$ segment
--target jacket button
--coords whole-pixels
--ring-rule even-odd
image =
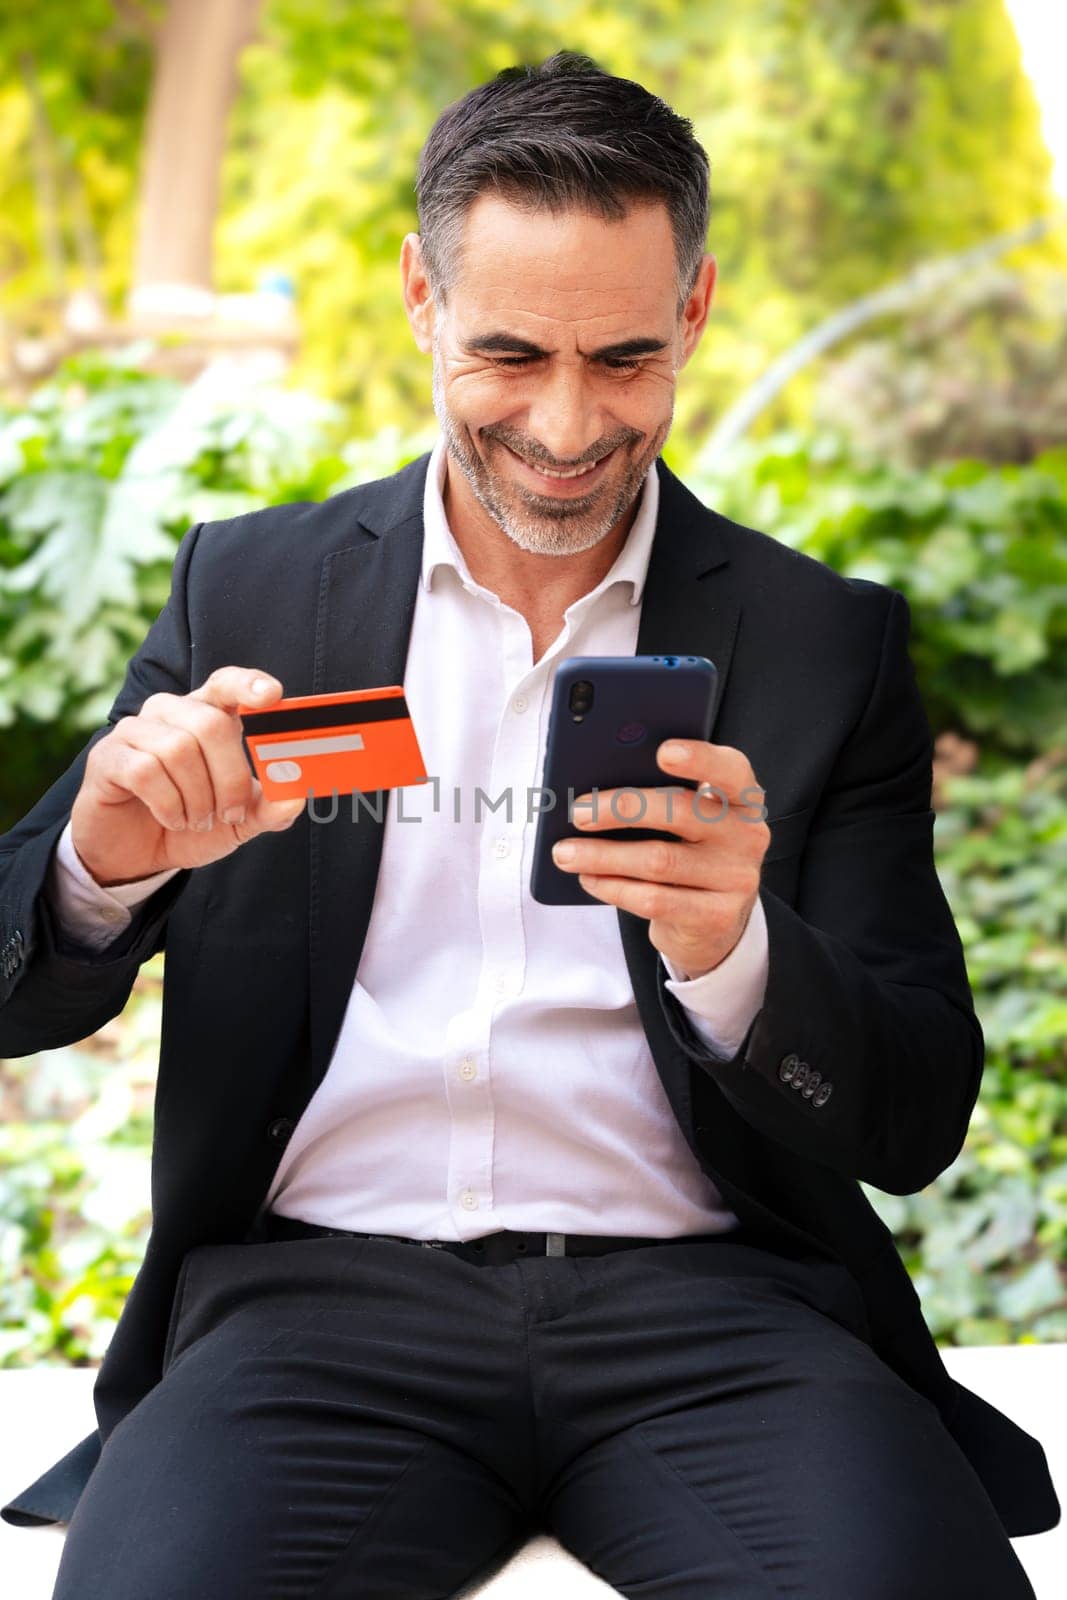
[[[797,1068],[800,1064],[800,1059],[794,1052],[783,1057],[779,1065],[778,1074],[781,1081],[788,1083],[792,1080]]]
[[[821,1081],[821,1073],[817,1070],[812,1070],[808,1076],[806,1082],[801,1091],[804,1098],[811,1099],[819,1086]]]
[[[294,1120],[282,1117],[272,1121],[268,1129],[268,1136],[272,1141],[282,1144],[288,1141],[295,1127]]]
[[[817,1107],[820,1107],[828,1101],[832,1092],[833,1086],[830,1081],[824,1081],[819,1086],[815,1092],[812,1099],[812,1104]]]
[[[803,1090],[808,1080],[810,1069],[808,1062],[800,1061],[797,1066],[792,1081],[792,1088],[795,1090]]]

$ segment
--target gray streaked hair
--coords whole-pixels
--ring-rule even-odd
[[[466,211],[481,194],[491,193],[526,210],[557,214],[573,209],[595,214],[613,222],[625,220],[633,204],[665,203],[675,244],[676,317],[679,321],[699,273],[709,221],[709,160],[689,121],[636,82],[607,73],[588,56],[562,49],[537,66],[511,66],[446,108],[436,120],[420,154],[415,185],[423,260],[433,300],[444,306],[460,272]]]

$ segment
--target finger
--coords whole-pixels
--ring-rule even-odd
[[[259,779],[252,777],[253,799],[248,809],[248,822],[258,831],[281,831],[288,827],[301,813],[307,801],[307,796],[293,797],[283,800],[271,800],[264,796]]]
[[[714,870],[706,855],[685,842],[661,840],[649,841],[561,841],[574,847],[569,860],[560,854],[560,845],[553,849],[553,860],[560,869],[574,873],[606,874],[643,881],[705,887],[717,886]]]
[[[188,800],[202,807],[189,813],[191,826],[214,815],[224,822],[241,823],[253,801],[252,773],[243,748],[241,723],[216,705],[191,697],[164,697],[153,718],[157,725],[174,730],[176,758],[181,763],[178,770],[182,781],[188,771],[190,788],[182,786]]]
[[[280,680],[262,669],[228,665],[216,669],[199,687],[183,698],[201,700],[231,714],[236,714],[239,706],[243,704],[253,707],[267,706],[282,696],[283,686]],[[267,688],[257,689],[257,683],[265,684]]]
[[[553,860],[560,869],[578,875],[582,873],[623,877],[635,880],[735,895],[751,893],[760,869],[745,857],[726,855],[713,857],[688,842],[663,841],[599,841],[561,841],[574,844],[574,853],[569,861],[559,856],[559,845],[553,849]]]
[[[612,875],[591,875],[582,873],[578,880],[582,887],[595,898],[649,920],[664,920],[681,928],[702,929],[707,922],[709,933],[714,934],[717,920],[734,913],[734,897],[720,896],[709,890],[652,883]]]
[[[121,719],[107,742],[114,740],[113,748],[108,752],[107,779],[146,806],[161,827],[178,831],[188,825],[190,810],[184,787],[175,774],[178,766],[174,738],[158,723],[136,717]],[[201,796],[211,793],[205,771],[202,778]],[[193,789],[193,805],[197,792]]]
[[[672,776],[691,778],[698,782],[710,782],[718,790],[722,791],[731,805],[752,804],[765,793],[756,778],[748,757],[739,748],[698,740],[669,739],[657,747],[657,764]],[[667,754],[676,747],[682,754],[678,756]]]
[[[712,833],[714,843],[720,844],[727,825],[739,819],[739,808],[730,806],[725,796],[714,792],[699,792],[683,785],[665,785],[661,788],[625,788],[603,791],[592,797],[593,806],[582,808],[576,800],[571,819],[580,831],[587,834],[622,827],[651,827],[672,833],[689,842],[702,842]]]
[[[190,822],[208,822],[213,814],[237,825],[253,802],[252,773],[242,745],[242,730],[237,709],[242,703],[269,706],[282,695],[282,682],[262,669],[227,666],[216,669],[197,689],[182,697],[164,693],[149,696],[142,706],[140,716],[165,720],[194,732],[203,746],[211,793],[205,806],[201,795],[197,802],[202,808],[191,817]]]
[[[267,800],[258,778],[253,778],[253,797],[248,808],[248,822],[237,830],[243,842],[255,834],[278,834],[296,820],[307,803],[307,795],[295,795],[287,800]]]

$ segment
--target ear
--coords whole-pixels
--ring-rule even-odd
[[[710,253],[705,253],[694,287],[684,311],[682,320],[683,354],[678,370],[686,364],[699,343],[708,319],[717,276],[717,259]]]
[[[401,247],[400,264],[404,306],[418,348],[424,353],[433,353],[434,305],[422,260],[420,235],[410,232],[404,239]]]

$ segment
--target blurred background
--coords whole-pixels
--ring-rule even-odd
[[[414,347],[400,298],[400,241],[418,227],[413,180],[419,151],[439,110],[506,66],[574,48],[659,94],[691,121],[711,160],[711,227],[720,280],[704,340],[682,376],[666,461],[703,501],[836,567],[902,589],[913,610],[912,652],[934,731],[937,864],[962,936],[988,1049],[984,1083],[964,1150],[948,1172],[915,1197],[866,1192],[894,1233],[939,1344],[1067,1340],[1067,99],[1067,14],[1058,0],[675,0],[659,4],[402,0],[5,0],[0,30],[0,833],[28,811],[105,719],[131,657],[167,596],[175,546],[189,524],[284,500],[317,499],[400,468],[435,441],[429,360]],[[97,1365],[107,1347],[150,1229],[149,1155],[164,954],[144,965],[123,1015],[78,1046],[0,1063],[0,1366]]]

